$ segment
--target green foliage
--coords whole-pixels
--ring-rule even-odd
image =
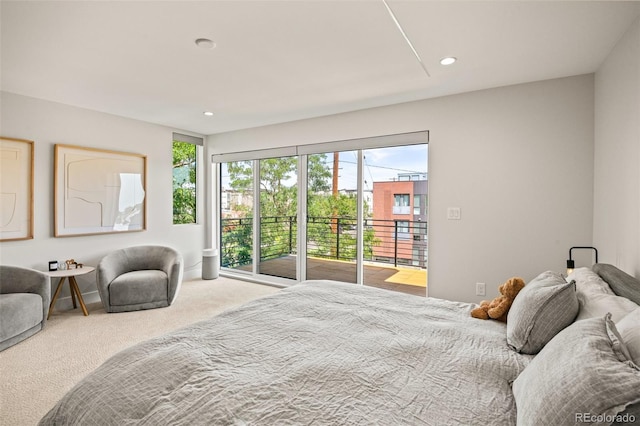
[[[262,217],[295,216],[297,211],[297,186],[294,184],[287,185],[287,181],[291,182],[295,177],[295,173],[297,166],[297,157],[278,158],[264,159],[260,161],[260,209]]]
[[[196,145],[190,143],[174,141],[173,144],[173,224],[196,223]]]
[[[227,220],[221,234],[222,242],[221,246],[222,258],[222,266],[227,267],[236,267],[242,265],[248,265],[252,263],[252,250],[253,246],[252,223],[252,217],[236,219]]]
[[[332,177],[332,172],[328,165],[325,163],[326,155],[323,154],[308,155],[308,175],[309,185],[308,192],[311,193],[325,192],[331,190],[330,180]]]
[[[357,254],[356,228],[357,224],[357,197],[353,194],[338,194],[336,198],[332,195],[310,193],[308,199],[308,218],[307,232],[310,245],[308,253],[313,256],[346,260],[352,260],[356,258]],[[372,247],[380,244],[381,240],[375,238],[373,228],[364,229],[364,257],[372,258]],[[369,211],[365,201],[364,212]]]
[[[307,237],[310,255],[346,260],[353,260],[356,256],[357,197],[352,194],[330,194],[332,173],[325,154],[317,154],[308,156],[308,191],[307,210],[308,214]],[[296,249],[297,221],[297,187],[295,183],[297,163],[297,157],[261,159],[260,167],[261,259],[275,258],[290,253],[294,253]],[[245,253],[250,246],[250,228],[239,226],[225,228],[222,234],[223,242],[223,263],[236,266],[251,263],[250,248],[249,254]],[[253,170],[251,161],[227,163],[231,188],[240,192],[250,192],[253,186]],[[372,256],[372,247],[381,241],[375,238],[373,229],[364,229],[365,255]],[[250,217],[252,213],[247,211],[244,217]]]

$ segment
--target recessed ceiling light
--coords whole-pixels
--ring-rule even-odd
[[[440,60],[440,64],[443,65],[450,65],[456,62],[457,60],[457,58],[453,57],[445,57]]]
[[[195,40],[195,43],[198,47],[207,49],[211,49],[215,47],[216,47],[216,43],[209,39],[205,38],[199,38]]]
[[[205,111],[203,114],[206,116],[213,116],[214,114],[213,112],[209,111]]]

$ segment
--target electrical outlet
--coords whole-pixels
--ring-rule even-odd
[[[458,207],[449,207],[447,210],[447,219],[450,220],[460,220],[461,218],[461,209]]]
[[[486,294],[486,288],[485,283],[476,283],[476,295],[481,296],[485,296]]]

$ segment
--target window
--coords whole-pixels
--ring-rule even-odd
[[[203,145],[203,139],[175,133],[173,133],[173,224],[188,224],[197,222],[197,151],[198,145]]]
[[[394,194],[394,204],[392,213],[395,215],[401,215],[410,214],[410,194]]]
[[[410,239],[410,225],[409,221],[396,221],[396,226],[397,232],[396,237],[400,240],[406,240]]]
[[[394,197],[394,206],[405,207],[405,206],[409,206],[409,194],[395,194]]]
[[[416,215],[420,215],[421,213],[421,209],[420,205],[421,197],[420,195],[414,195],[414,201],[413,214]]]

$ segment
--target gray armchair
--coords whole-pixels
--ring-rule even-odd
[[[50,278],[45,274],[32,269],[14,266],[0,265],[0,351],[18,343],[38,332],[44,327],[48,314],[51,292]]]
[[[122,312],[156,308],[170,306],[177,296],[183,277],[183,260],[181,254],[172,248],[161,246],[135,246],[117,250],[104,257],[99,263],[96,270],[97,286],[103,306],[107,312]]]

